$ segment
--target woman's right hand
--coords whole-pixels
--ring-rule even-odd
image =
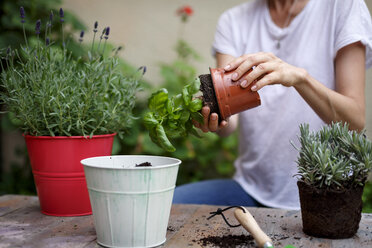
[[[210,109],[208,106],[204,106],[202,109],[201,113],[202,113],[204,120],[204,122],[203,123],[199,123],[195,121],[194,120],[194,125],[198,128],[200,128],[204,133],[209,132],[217,132],[222,129],[223,129],[228,125],[228,121],[224,120],[223,119],[219,125],[218,120],[218,115],[215,113],[210,114]]]

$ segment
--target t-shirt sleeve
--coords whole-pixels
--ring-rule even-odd
[[[237,54],[236,47],[234,47],[233,34],[233,26],[231,18],[228,11],[222,14],[219,19],[216,30],[214,40],[212,47],[212,55],[215,56],[217,52],[219,53],[233,55],[231,56],[237,57]]]
[[[349,0],[347,1],[337,1],[336,8],[337,18],[335,46],[335,55],[342,48],[350,44],[360,41],[366,48],[366,67],[369,68],[372,66],[372,23],[370,14],[368,8],[363,0]]]

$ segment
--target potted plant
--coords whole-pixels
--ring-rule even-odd
[[[191,120],[195,120],[202,124],[203,118],[200,111],[204,105],[211,107],[211,113],[217,113],[220,119],[226,119],[232,115],[260,105],[260,98],[257,92],[242,88],[238,82],[233,82],[231,78],[232,72],[225,72],[222,68],[216,69],[210,69],[211,74],[207,74],[201,75],[192,82],[184,87],[181,93],[174,96],[169,96],[167,89],[163,88],[152,94],[148,102],[149,111],[144,115],[144,123],[149,132],[152,141],[165,150],[169,152],[174,152],[175,148],[172,144],[169,139],[180,137],[184,137],[190,134],[199,136]]]
[[[301,125],[299,141],[301,145],[299,149],[298,166],[298,185],[300,198],[303,226],[303,230],[306,234],[318,237],[335,238],[348,238],[353,236],[357,232],[361,218],[362,202],[362,192],[369,173],[372,167],[372,144],[363,133],[359,133],[355,131],[350,131],[347,124],[333,123],[316,132],[309,132],[309,125]]]
[[[99,43],[94,46],[94,41],[86,59],[82,58],[74,58],[66,48],[64,38],[61,45],[54,44],[51,38],[51,16],[43,31],[40,19],[35,26],[36,39],[29,41],[25,36],[25,46],[18,50],[7,49],[4,56],[3,70],[1,77],[1,87],[0,100],[7,108],[13,120],[17,122],[23,131],[26,142],[41,208],[42,212],[49,215],[68,216],[91,214],[91,208],[83,168],[79,160],[88,157],[111,154],[113,139],[116,134],[122,135],[129,126],[132,119],[132,111],[135,101],[135,95],[139,88],[138,80],[140,72],[128,77],[121,74],[118,59],[113,56],[107,57],[103,56],[110,29],[105,27],[100,37]],[[60,22],[63,36],[64,12],[60,9]],[[25,23],[25,13],[21,6],[21,23]],[[96,21],[93,34],[97,33],[98,22]],[[80,42],[83,38],[84,31],[80,35]]]

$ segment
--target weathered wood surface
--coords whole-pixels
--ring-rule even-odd
[[[31,196],[4,195],[0,197],[0,248],[5,247],[41,247],[66,247],[73,248],[77,247],[92,248],[98,248],[92,216],[70,217],[59,217],[47,216],[40,213],[38,198]],[[275,247],[283,247],[290,244],[298,248],[302,247],[306,248],[319,247],[325,248],[332,247],[343,248],[350,247],[372,247],[372,214],[363,214],[359,229],[356,235],[352,239],[335,240],[314,238],[307,235],[302,232],[301,216],[299,211],[289,211],[277,209],[261,208],[248,208],[261,227],[273,240]],[[249,235],[242,227],[232,228],[228,227],[220,216],[216,216],[209,220],[206,219],[211,211],[215,211],[219,207],[202,205],[173,205],[167,235],[167,242],[161,247],[219,247],[204,243],[200,240],[207,237],[221,237],[229,235]],[[232,223],[237,223],[233,215],[233,210],[228,210],[225,214]],[[243,247],[256,247],[252,241]],[[230,247],[234,247],[232,243]]]

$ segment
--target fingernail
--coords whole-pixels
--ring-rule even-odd
[[[252,91],[255,91],[257,88],[256,84],[255,86],[254,84],[251,88]]]
[[[224,67],[224,70],[227,70],[231,68],[231,67],[232,66],[228,65]]]
[[[238,77],[238,73],[234,72],[236,73],[233,73],[232,78],[234,80],[236,80]]]
[[[241,87],[245,88],[249,85],[248,84],[247,80],[243,80],[240,85],[241,85]]]
[[[215,115],[211,115],[211,120],[216,120],[217,118],[217,116]]]

